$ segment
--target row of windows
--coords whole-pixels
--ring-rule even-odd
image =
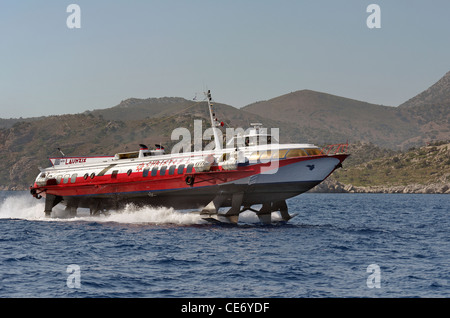
[[[75,183],[77,176],[77,174],[76,173],[71,176],[68,174],[63,177],[62,175],[57,176],[56,180],[57,182],[57,184],[59,184],[61,183],[61,179],[63,179],[63,183],[68,183],[70,179],[71,184],[72,183]]]
[[[168,175],[173,175],[176,170],[179,175],[184,173],[185,164],[178,165],[180,166],[173,165],[168,168],[167,166],[163,166],[159,169],[157,167],[153,167],[150,173],[150,168],[145,168],[143,171],[143,177],[148,177],[149,173],[152,176],[156,176],[159,170],[159,175],[162,176],[166,175],[166,172],[168,172]],[[61,179],[65,185],[70,181],[71,183],[75,183],[78,175],[76,173],[71,176],[68,174],[64,176],[60,175],[56,177],[57,184],[61,184]],[[94,179],[96,175],[94,172],[90,174],[86,173],[84,177],[85,180],[89,178]],[[189,164],[186,169],[186,173],[192,173],[193,168],[195,164]],[[112,179],[118,178],[117,177],[119,170],[113,170],[111,176]],[[132,168],[127,171],[128,177],[132,172]]]
[[[305,149],[293,149],[289,151],[286,157],[286,158],[302,156],[309,156],[322,155],[322,153],[320,149],[314,148],[307,148]]]
[[[185,164],[182,164],[177,167],[176,165],[171,165],[169,168],[166,166],[162,166],[160,169],[157,167],[153,167],[150,174],[152,176],[156,176],[159,169],[159,176],[164,176],[166,173],[168,168],[168,175],[173,175],[177,170],[177,174],[180,175],[184,173]],[[189,164],[186,169],[186,173],[192,173],[193,168],[195,164]],[[150,170],[150,168],[145,168],[143,171],[143,177],[148,177]]]

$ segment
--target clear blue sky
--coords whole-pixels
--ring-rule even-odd
[[[56,114],[75,113],[118,105],[121,100],[133,97],[141,98],[171,96],[191,98],[206,87],[210,88],[216,101],[240,107],[256,101],[270,99],[296,90],[310,89],[378,104],[396,106],[432,85],[450,69],[450,0],[368,0],[181,0],[141,1],[73,0],[67,1],[1,0],[0,5],[0,118],[27,117]],[[381,9],[381,29],[369,29],[366,24],[367,5],[377,3]],[[81,7],[81,29],[68,29],[66,7],[73,2]]]

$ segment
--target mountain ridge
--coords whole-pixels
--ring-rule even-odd
[[[397,107],[403,108],[432,105],[450,105],[450,70],[441,78],[427,89],[401,104]]]

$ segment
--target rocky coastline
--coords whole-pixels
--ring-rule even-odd
[[[25,191],[30,189],[25,187],[24,186],[16,185],[0,185],[0,191]]]
[[[393,186],[389,185],[361,187],[362,186],[355,186],[351,184],[343,184],[334,180],[328,179],[309,191],[311,193],[389,193],[422,194],[450,194],[450,183],[434,183],[425,185],[421,184],[397,185]]]

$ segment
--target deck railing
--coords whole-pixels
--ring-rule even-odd
[[[322,153],[326,155],[327,155],[346,154],[348,150],[348,140],[347,143],[336,144],[328,145],[322,148]]]

